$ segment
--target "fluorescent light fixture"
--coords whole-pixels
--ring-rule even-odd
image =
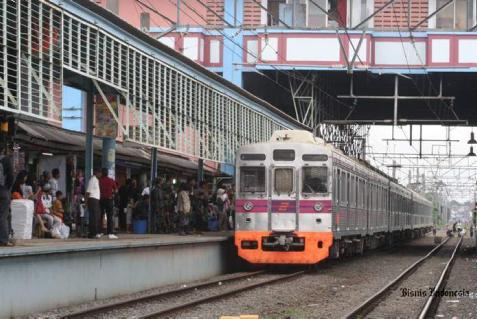
[[[42,152],[41,154],[45,156],[52,156],[55,154],[47,152]]]

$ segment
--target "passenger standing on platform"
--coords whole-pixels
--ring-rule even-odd
[[[126,183],[122,185],[119,189],[118,193],[119,201],[119,223],[120,229],[125,231],[127,227],[127,209],[129,201],[129,196],[132,185],[132,181],[129,177],[126,181]]]
[[[228,213],[229,229],[233,229],[235,224],[235,219],[234,221],[235,215],[235,186],[233,183],[232,185],[228,187],[227,193],[228,197],[229,205]]]
[[[60,172],[58,168],[54,168],[52,171],[52,176],[49,180],[49,183],[51,187],[51,193],[54,201],[56,198],[56,193],[59,189],[59,184]]]
[[[138,200],[134,208],[133,217],[136,220],[146,220],[148,219],[149,209],[149,198],[150,198],[149,194],[145,193],[141,198],[142,199]]]
[[[199,182],[199,186],[196,191],[197,205],[197,228],[202,231],[207,229],[206,228],[206,224],[208,207],[208,197],[209,195],[208,186],[207,182],[203,181]]]
[[[179,190],[177,201],[177,207],[179,215],[179,235],[189,234],[188,229],[191,210],[191,204],[189,196],[189,190],[187,184],[182,183]]]
[[[0,246],[12,246],[15,244],[9,238],[11,227],[10,200],[10,190],[12,186],[14,179],[13,173],[13,169],[10,158],[6,156],[0,156]]]
[[[133,204],[137,204],[136,203],[141,197],[142,190],[139,188],[138,183],[136,179],[132,179],[131,188],[130,188],[128,196],[129,196],[129,199],[133,201]]]
[[[164,202],[165,202],[164,213],[164,231],[167,233],[173,232],[175,227],[174,226],[174,218],[175,196],[173,186],[172,177],[169,176],[163,186]]]
[[[108,176],[108,169],[104,168],[102,170],[102,176],[99,181],[100,191],[100,198],[101,216],[100,220],[103,220],[103,215],[106,214],[107,218],[107,233],[109,239],[119,239],[114,233],[114,218],[113,213],[114,199],[114,195],[117,191],[117,184],[113,179]]]
[[[156,178],[153,184],[153,187],[151,193],[151,206],[153,219],[152,222],[153,228],[153,232],[157,232],[163,229],[164,221],[164,213],[165,201],[163,189],[163,183],[161,178]]]
[[[193,178],[189,178],[187,182],[187,187],[189,191],[189,197],[191,205],[191,211],[189,223],[190,227],[195,231],[198,227],[198,209],[196,184],[196,180]]]
[[[219,229],[220,231],[224,231],[228,230],[228,218],[227,214],[230,204],[227,193],[224,188],[219,188],[217,191],[217,202],[219,225]]]
[[[101,229],[101,224],[100,220],[101,216],[100,199],[100,195],[99,178],[101,178],[101,170],[98,168],[96,168],[88,183],[87,189],[86,190],[87,208],[89,212],[89,238],[101,238],[102,235],[100,231]]]

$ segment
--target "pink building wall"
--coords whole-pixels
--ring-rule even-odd
[[[145,6],[134,0],[117,0],[119,4],[119,10],[118,15],[132,25],[138,28],[140,27],[140,12],[149,12],[150,16],[150,27],[169,27],[171,23]],[[206,24],[207,9],[198,2],[196,1],[190,1],[181,4],[180,17],[180,25],[186,25],[197,26]],[[147,1],[140,1],[148,6],[158,11],[161,15],[165,16],[171,20],[177,23],[177,11],[178,11],[175,0],[149,0]],[[94,1],[105,8],[107,5],[107,0],[98,0]]]

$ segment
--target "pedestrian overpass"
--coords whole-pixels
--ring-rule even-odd
[[[235,151],[240,145],[267,140],[274,130],[288,128],[308,129],[273,106],[225,80],[221,76],[209,71],[123,21],[112,13],[87,0],[34,0],[28,1],[0,0],[0,26],[2,59],[0,59],[0,109],[20,117],[32,118],[55,125],[61,125],[63,85],[75,86],[87,92],[87,133],[92,134],[94,100],[101,97],[125,140],[144,146],[166,150],[198,158],[233,164]],[[92,148],[87,139],[86,154]],[[115,96],[118,103],[112,103],[110,96]]]

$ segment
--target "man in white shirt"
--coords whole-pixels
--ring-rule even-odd
[[[60,172],[58,168],[54,168],[51,173],[52,176],[49,181],[51,188],[51,195],[53,198],[53,202],[55,201],[56,197],[56,193],[59,189],[59,184]]]
[[[98,168],[94,169],[94,175],[90,179],[88,183],[86,191],[87,207],[89,214],[89,238],[101,238],[101,217],[100,198],[100,194],[99,179],[101,176],[101,170]]]

